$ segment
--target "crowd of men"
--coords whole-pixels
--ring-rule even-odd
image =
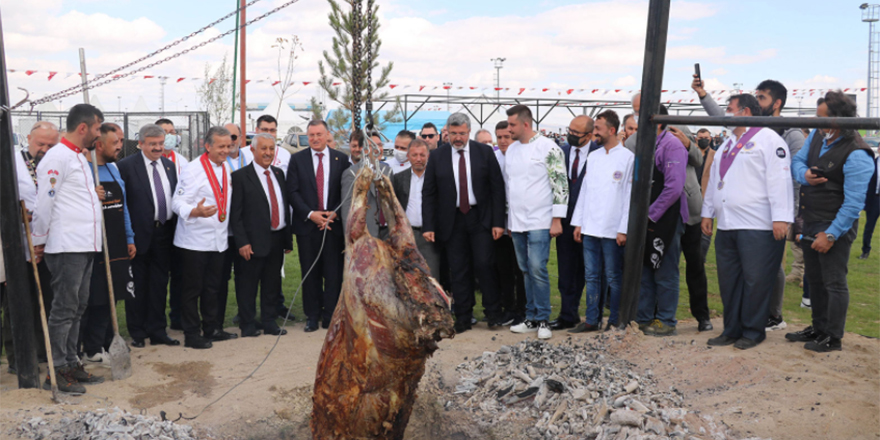
[[[276,146],[277,120],[261,115],[249,146],[235,124],[211,127],[204,138],[204,153],[189,160],[176,152],[181,140],[167,118],[139,127],[139,151],[117,162],[124,133],[95,107],[81,103],[70,110],[63,137],[51,123],[37,122],[28,137],[28,148],[16,156],[20,192],[33,221],[34,257],[46,300],[54,368],[62,391],[81,395],[85,385],[102,381],[84,369],[83,362],[104,364],[112,335],[105,271],[111,271],[117,299],[124,300],[131,347],[181,344],[167,333],[166,308],[170,307],[170,328],[183,331],[185,347],[202,350],[232,338],[287,334],[277,319],[289,317],[280,285],[285,255],[292,250],[295,235],[303,281],[304,332],[327,328],[339,298],[345,262],[345,234],[354,180],[367,161],[380,160],[383,143],[378,133],[352,132],[346,154],[335,148],[326,122],[312,119],[307,126],[309,147],[293,154]],[[549,339],[554,331],[585,333],[620,326],[619,312],[641,96],[634,96],[632,113],[621,118],[613,109],[571,120],[563,146],[536,131],[529,107],[514,105],[493,132],[473,129],[465,113],[453,113],[441,130],[429,122],[417,134],[403,130],[395,137],[393,154],[377,170],[389,178],[432,274],[452,296],[456,333],[475,327],[476,290],[480,291],[487,326]],[[867,244],[879,211],[878,160],[855,131],[836,129],[811,130],[727,127],[722,140],[701,128],[695,135],[685,126],[658,126],[637,323],[647,336],[676,335],[681,254],[685,256],[689,306],[701,332],[713,330],[707,299],[706,256],[713,234],[723,309],[723,332],[707,344],[748,349],[764,341],[767,331],[785,328],[781,307],[785,281],[785,239],[791,240],[796,262],[788,281],[803,277],[804,304],[812,309],[812,326],[785,336],[816,352],[840,350],[848,304],[846,269],[861,210],[868,210]],[[723,109],[703,89],[696,77],[692,85],[709,115],[780,116],[788,91],[777,81],[763,81],[752,94],[732,95]],[[818,104],[817,116],[856,117],[856,106],[843,92],[831,91]],[[376,237],[387,238],[388,227],[373,187],[368,194],[367,230]],[[561,308],[551,321],[549,258],[555,238]],[[233,272],[239,334],[224,330],[229,281]],[[110,254],[111,267],[104,267],[103,248]],[[102,218],[107,230],[107,244],[101,241]]]

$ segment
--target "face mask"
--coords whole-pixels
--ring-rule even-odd
[[[404,163],[407,162],[407,151],[403,151],[395,149],[394,154],[395,159],[400,163]]]
[[[698,144],[699,148],[704,149],[709,147],[710,143],[710,139],[706,139],[704,138],[702,139],[698,139]]]
[[[567,137],[567,141],[570,146],[574,147],[578,147],[580,144],[580,137],[577,136],[572,134],[568,134]]]
[[[179,138],[178,135],[172,134],[166,134],[164,142],[164,148],[168,150],[175,150],[179,142]]]
[[[836,134],[830,131],[825,131],[825,133],[824,138],[826,142],[831,140]]]

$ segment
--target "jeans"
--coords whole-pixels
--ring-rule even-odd
[[[550,286],[547,265],[549,259],[550,241],[549,229],[511,233],[513,240],[518,264],[524,275],[526,291],[526,319],[532,321],[549,321],[551,311],[550,298]]]
[[[839,339],[843,338],[849,299],[847,279],[848,262],[852,245],[856,237],[858,221],[853,228],[839,238],[827,253],[822,254],[811,248],[812,243],[803,241],[802,246],[804,252],[806,287],[808,279],[811,301],[812,325],[817,332]],[[804,235],[813,235],[817,232],[826,230],[829,223],[804,224]]]
[[[69,253],[45,254],[45,259],[52,274],[51,284],[54,295],[51,311],[47,321],[52,349],[54,367],[61,367],[78,361],[77,354],[77,346],[81,318],[87,307],[90,291],[90,283],[95,253]]]
[[[675,316],[678,304],[679,294],[679,281],[680,277],[679,264],[681,252],[681,237],[684,231],[684,224],[679,221],[674,235],[663,257],[660,268],[655,270],[649,267],[643,267],[637,317],[637,322],[646,323],[656,319],[660,320],[664,325],[674,327],[677,323]]]
[[[619,309],[622,286],[622,279],[624,247],[618,245],[615,239],[601,238],[583,235],[583,251],[585,263],[585,273],[587,300],[585,320],[587,324],[596,325],[601,321],[601,297],[607,290],[606,285],[610,287],[610,308],[609,323],[616,325],[619,321]]]

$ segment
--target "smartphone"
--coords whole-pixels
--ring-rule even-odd
[[[700,65],[699,63],[695,63],[694,67],[695,69],[695,74],[698,80],[700,80],[700,83],[702,87],[702,81],[701,76]]]
[[[820,168],[810,168],[810,171],[812,171],[812,173],[818,177],[823,178],[825,178],[826,177],[825,172],[826,171]]]

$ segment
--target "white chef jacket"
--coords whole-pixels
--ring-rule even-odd
[[[717,228],[721,230],[772,230],[772,222],[777,221],[790,223],[793,210],[793,189],[790,169],[791,159],[787,144],[777,133],[770,129],[763,128],[740,150],[723,179],[723,185],[719,188],[720,177],[719,172],[724,150],[729,148],[733,149],[739,140],[732,134],[719,148],[710,170],[710,177],[705,195],[701,214],[702,218],[718,218]]]
[[[34,246],[45,245],[45,253],[101,252],[102,248],[102,203],[98,198],[91,169],[81,150],[63,137],[61,143],[48,151],[38,165],[37,170],[38,177],[36,207],[33,218],[32,230]]]
[[[285,209],[283,196],[281,191],[281,187],[273,171],[265,168],[254,162],[253,168],[257,176],[257,178],[261,183],[267,202],[269,215],[271,220],[271,198],[265,173],[267,170],[269,173],[269,177],[272,181],[277,204],[279,219],[278,227],[271,230],[276,231],[284,229],[286,225],[284,210]]]
[[[166,213],[165,220],[171,219],[173,215],[172,204],[173,195],[175,189],[171,187],[164,167],[164,163],[160,159],[156,161],[156,168],[159,175],[165,197],[166,205]],[[144,161],[146,171],[150,186],[150,192],[153,199],[154,209],[154,216],[153,221],[158,221],[159,206],[157,200],[153,175],[153,170],[152,161],[141,151]],[[178,180],[181,174],[178,172]]]
[[[494,154],[503,173],[505,172],[505,155],[499,148],[498,150],[494,150]]]
[[[212,170],[215,174],[218,183],[222,188],[223,182],[223,172],[227,177],[226,218],[224,222],[219,222],[219,211],[210,217],[190,217],[191,212],[204,197],[204,206],[216,206],[217,202],[201,161],[197,159],[187,165],[178,179],[178,184],[172,201],[173,211],[179,215],[174,238],[174,245],[184,249],[195,251],[224,252],[228,247],[229,214],[232,196],[232,179],[227,166],[225,162],[219,165],[210,162]]]
[[[508,206],[508,228],[514,232],[550,229],[553,218],[566,218],[568,206],[568,190],[564,153],[554,142],[543,136],[536,136],[527,145],[517,141],[509,146],[505,155],[505,176]],[[555,184],[565,186],[560,197],[556,197],[550,174],[557,169],[562,181]],[[547,163],[553,160],[557,163]]]
[[[462,149],[461,153],[453,147],[451,147],[451,162],[456,188],[456,208],[460,208],[460,194],[457,192],[460,190],[459,167],[460,156],[463,154],[465,158],[466,169],[468,182],[467,183],[469,206],[477,205],[478,201],[476,199],[473,189],[473,177],[470,158],[470,144],[468,141]]]
[[[600,148],[589,154],[587,162],[587,171],[581,186],[576,206],[571,221],[572,226],[581,226],[581,234],[599,238],[616,239],[618,233],[627,234],[631,193],[633,168],[635,155],[621,144],[617,145],[606,152],[606,148]]]
[[[276,147],[275,153],[275,157],[271,165],[280,168],[285,176],[286,177],[291,155],[285,148],[280,147]],[[242,148],[240,154],[244,154],[246,164],[253,161],[254,154],[250,146]]]
[[[166,157],[170,160],[175,164],[178,177],[182,174],[182,170],[191,162],[188,159],[181,155],[177,152],[172,150],[172,152]]]
[[[32,178],[25,160],[21,151],[15,151],[14,156],[16,170],[18,187],[20,200],[24,200],[26,206],[29,211],[33,211],[36,204],[37,192],[36,186]]]
[[[384,162],[391,167],[392,173],[394,174],[410,169],[411,165],[409,161],[402,163],[400,163],[393,155]]]
[[[422,211],[422,193],[424,181],[424,171],[421,177],[413,172],[411,178],[406,214],[409,221],[412,227],[419,228],[423,226]]]

